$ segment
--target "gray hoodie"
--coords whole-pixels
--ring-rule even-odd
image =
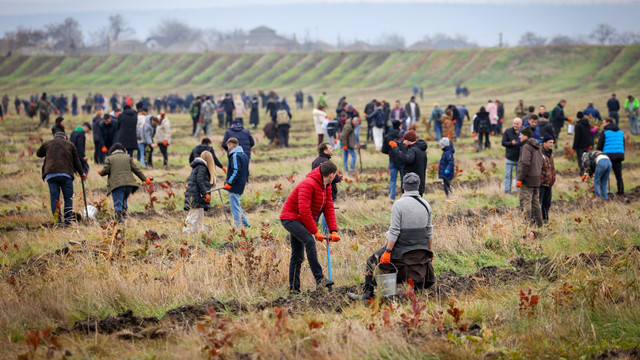
[[[387,239],[395,244],[391,256],[392,259],[400,259],[406,252],[414,250],[430,250],[430,244],[433,231],[432,220],[432,211],[431,207],[427,201],[420,197],[418,191],[406,191],[399,200],[394,203],[392,207],[390,228],[387,233]],[[418,201],[422,202],[426,206],[428,210],[421,204]]]

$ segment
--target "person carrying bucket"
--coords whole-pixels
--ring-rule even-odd
[[[391,221],[387,236],[386,245],[378,250],[367,260],[364,289],[364,293],[360,295],[352,293],[347,294],[352,300],[367,300],[374,296],[374,275],[376,275],[376,267],[378,273],[397,273],[396,283],[401,283],[412,279],[416,290],[420,291],[433,285],[435,281],[435,275],[431,263],[433,255],[431,250],[432,226],[432,209],[428,202],[420,197],[418,191],[420,179],[417,174],[410,172],[403,177],[404,193],[400,199],[394,202],[391,213]]]

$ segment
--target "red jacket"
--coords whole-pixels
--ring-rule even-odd
[[[307,176],[289,195],[283,207],[280,217],[281,220],[293,220],[301,222],[311,234],[315,234],[318,230],[316,220],[319,214],[324,212],[327,222],[330,231],[338,231],[337,226],[331,193],[331,186],[323,184],[322,176],[319,167],[310,172]]]

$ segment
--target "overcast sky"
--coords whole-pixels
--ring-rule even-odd
[[[136,31],[136,38],[145,40],[156,22],[168,18],[175,18],[198,28],[214,28],[224,31],[240,28],[247,30],[263,25],[273,28],[280,34],[290,37],[295,33],[299,41],[306,37],[335,44],[338,38],[345,42],[364,40],[374,43],[380,34],[396,33],[405,37],[407,47],[427,34],[444,33],[450,35],[462,34],[482,46],[497,45],[499,33],[503,33],[505,43],[515,45],[524,32],[531,31],[547,37],[562,34],[573,36],[590,33],[597,23],[607,23],[622,31],[640,32],[640,1],[610,0],[585,1],[579,0],[498,1],[494,0],[405,0],[401,1],[301,0],[181,0],[128,0],[81,1],[73,0],[0,0],[0,33],[13,30],[18,26],[42,28],[45,24],[62,21],[69,16],[78,19],[87,41],[90,34],[106,24],[109,14],[121,13]]]

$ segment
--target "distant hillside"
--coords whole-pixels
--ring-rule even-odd
[[[44,90],[49,92],[72,91],[101,91],[110,94],[113,90],[136,93],[143,91],[154,93],[196,91],[215,91],[221,89],[246,89],[252,91],[259,89],[334,89],[355,88],[380,89],[407,88],[416,85],[428,88],[452,88],[459,82],[473,89],[481,88],[499,93],[527,90],[543,92],[571,91],[575,90],[598,91],[609,89],[640,89],[640,45],[611,47],[592,46],[500,49],[496,48],[397,52],[313,53],[223,54],[216,53],[167,55],[157,54],[62,56],[15,56],[0,59],[0,92],[25,94]]]

